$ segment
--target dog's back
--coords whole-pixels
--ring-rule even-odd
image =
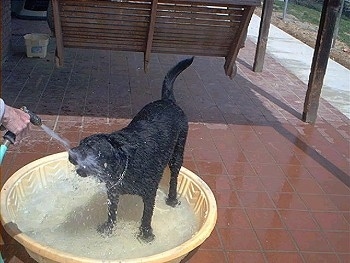
[[[181,108],[177,105],[173,90],[173,86],[176,79],[182,72],[192,64],[194,57],[181,61],[171,69],[167,73],[163,81],[161,99],[150,103],[145,106],[138,113],[133,119],[127,128],[135,129],[135,126],[144,125],[144,122],[139,121],[145,121],[149,123],[170,123],[167,121],[172,120],[174,126],[178,126],[176,130],[178,129],[187,122],[186,117]]]
[[[180,106],[176,104],[173,89],[174,82],[179,74],[191,65],[193,61],[193,57],[181,61],[167,72],[163,82],[161,99],[150,103],[146,105],[139,111],[126,128],[117,133],[120,134],[132,144],[137,145],[135,154],[139,160],[148,160],[148,163],[143,165],[149,165],[150,170],[157,163],[163,170],[168,163],[180,139],[183,148],[186,140],[188,128],[188,121],[186,116]],[[149,158],[152,156],[156,158]]]

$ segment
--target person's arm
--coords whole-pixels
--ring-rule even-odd
[[[2,120],[4,113],[5,108],[5,104],[3,100],[3,99],[0,98],[0,120]],[[2,124],[2,121],[1,122]]]
[[[28,130],[30,121],[30,115],[21,110],[7,105],[6,105],[2,99],[0,99],[0,109],[1,125],[5,127],[8,131],[10,131],[16,135],[16,139],[18,142]]]

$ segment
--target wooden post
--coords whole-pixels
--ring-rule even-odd
[[[237,31],[238,37],[236,36],[233,40],[231,44],[231,47],[225,59],[224,69],[227,76],[229,76],[231,79],[236,75],[237,71],[236,60],[240,47],[241,47],[246,36],[246,30],[248,27],[251,18],[254,11],[255,7],[251,6],[246,6],[243,15],[241,23],[239,24],[239,28]]]
[[[257,45],[253,67],[253,71],[256,72],[261,72],[263,68],[264,60],[266,52],[266,49],[269,31],[270,26],[274,0],[264,0],[262,13],[259,31],[259,33]]]
[[[61,24],[59,10],[59,5],[58,0],[52,0],[52,4],[54,21],[55,32],[56,42],[56,62],[57,66],[63,66],[63,41]]]
[[[340,12],[341,0],[324,0],[317,38],[312,62],[310,75],[309,77],[308,88],[306,94],[302,119],[306,122],[310,123],[314,123],[316,121],[320,95],[326,70],[329,57],[336,20],[339,12]]]
[[[151,10],[150,17],[148,34],[147,39],[146,48],[144,56],[144,70],[146,73],[149,62],[151,53],[151,51],[153,42],[154,30],[155,30],[156,16],[157,10],[158,0],[152,0]]]

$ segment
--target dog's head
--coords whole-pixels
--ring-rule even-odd
[[[69,150],[69,161],[76,166],[76,170],[77,174],[83,177],[91,176],[95,176],[101,181],[105,182],[110,181],[112,182],[118,180],[121,175],[126,168],[127,158],[128,158],[122,146],[112,143],[108,134],[96,134],[83,139],[78,146]]]

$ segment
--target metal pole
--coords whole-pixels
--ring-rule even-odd
[[[334,32],[332,46],[333,49],[335,47],[336,41],[337,40],[339,31],[340,23],[341,18],[344,6],[344,4],[345,0],[342,0],[341,3],[340,12],[338,14],[336,21]]]
[[[284,5],[283,16],[282,20],[283,19],[284,22],[287,14],[287,12],[288,0],[284,0]]]

